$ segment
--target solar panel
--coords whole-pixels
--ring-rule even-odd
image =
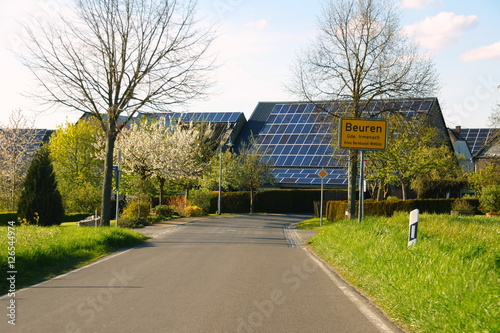
[[[487,142],[495,132],[497,129],[486,128],[466,129],[462,128],[460,135],[463,139],[465,139],[468,145],[472,155],[475,155]]]
[[[176,112],[169,112],[165,113],[157,114],[158,115],[165,116],[171,119],[177,120],[181,120],[185,122],[237,122],[239,117],[240,117],[241,113],[237,112]]]
[[[338,118],[331,115],[343,116],[351,104],[346,102],[332,102],[319,105],[311,103],[276,103],[270,112],[264,125],[256,136],[258,146],[266,155],[264,159],[274,164],[274,174],[278,183],[283,185],[290,184],[319,184],[321,180],[316,173],[322,168],[328,169],[329,173],[325,178],[325,184],[347,184],[347,174],[344,166],[338,163],[338,159],[333,158],[332,135],[332,122]],[[394,110],[401,112],[408,116],[412,116],[418,113],[428,114],[433,103],[434,99],[419,99],[417,100],[397,100],[373,101],[366,107],[366,117],[380,114],[385,111]],[[345,150],[344,155],[349,153]]]

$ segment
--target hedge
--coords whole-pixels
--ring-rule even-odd
[[[0,212],[0,226],[7,226],[8,221],[15,221],[17,224],[17,213],[15,212]],[[92,214],[88,213],[70,213],[65,215],[63,222],[76,222],[82,220]]]
[[[299,189],[275,189],[271,190],[264,190],[255,192],[254,203],[254,212],[267,213],[303,213],[312,214],[314,211],[314,201],[319,201],[321,194],[320,190],[313,189],[309,190]],[[221,198],[221,209],[222,213],[248,213],[250,210],[250,192],[246,191],[239,191],[237,192],[223,192]],[[343,199],[347,197],[347,192],[344,190],[325,190],[324,194],[325,198],[336,199]],[[211,199],[210,213],[217,213],[218,195]]]
[[[17,213],[15,212],[3,212],[1,213],[0,214],[0,226],[7,226],[9,221],[13,221],[17,222]]]
[[[369,200],[365,201],[364,212],[365,216],[383,216],[388,217],[392,216],[394,212],[398,211],[409,212],[417,208],[422,213],[449,214],[452,209],[452,204],[456,199],[411,199],[409,200],[399,200],[377,201]],[[347,201],[327,201],[325,215],[329,221],[337,221],[345,218],[345,213],[347,209]],[[470,205],[474,207],[477,214],[479,212],[478,208],[480,204],[478,199],[466,199]]]

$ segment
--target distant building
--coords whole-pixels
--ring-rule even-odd
[[[133,120],[134,121],[138,121],[145,117],[149,119],[156,119],[163,122],[167,125],[174,124],[178,122],[189,123],[205,123],[211,131],[210,135],[210,139],[224,144],[230,139],[234,142],[247,121],[243,113],[239,112],[175,112],[166,111],[162,112],[137,113]],[[125,116],[120,116],[118,121],[118,125],[124,122],[128,118]],[[91,113],[84,113],[80,119],[92,117]]]
[[[325,188],[347,188],[347,167],[344,161],[349,151],[332,148],[332,123],[345,114],[344,107],[350,103],[346,101],[336,101],[319,103],[293,102],[284,102],[259,102],[248,121],[242,112],[174,112],[138,113],[134,120],[144,117],[154,118],[169,124],[181,121],[185,123],[206,123],[211,133],[210,138],[224,146],[230,139],[235,145],[236,150],[253,135],[261,151],[265,152],[264,159],[273,165],[273,172],[277,182],[271,186],[282,188],[317,188],[321,182],[318,172],[323,169],[328,173],[324,180]],[[453,150],[464,157],[460,162],[467,170],[478,170],[488,163],[498,163],[500,154],[500,129],[468,129],[458,126],[454,129],[447,129],[437,98],[418,98],[416,99],[388,99],[371,101],[363,117],[382,117],[389,112],[398,112],[409,117],[416,115],[425,116],[431,126],[435,127]],[[38,130],[39,143],[47,141],[54,131]],[[90,114],[83,114],[82,118],[90,117]]]
[[[449,130],[451,139],[454,145],[456,152],[462,155],[464,159],[462,162],[468,171],[477,171],[489,164],[494,162],[499,164],[500,156],[500,141],[499,137],[500,133],[500,129],[492,128],[461,128],[461,126],[457,126],[454,130]]]
[[[491,136],[489,140],[487,140],[485,145],[479,150],[474,154],[473,159],[475,166],[475,171],[478,171],[489,165],[493,164],[500,165],[500,131],[496,130],[494,135]]]
[[[349,152],[345,150],[335,150],[332,146],[332,123],[345,114],[345,107],[350,102],[342,101],[320,103],[292,102],[260,102],[257,106],[240,135],[239,142],[246,140],[250,135],[254,135],[260,148],[265,154],[265,159],[274,165],[273,173],[276,179],[274,186],[284,188],[317,188],[321,182],[318,172],[322,169],[326,170],[328,174],[324,180],[325,187],[334,188],[347,188],[347,167],[342,161]],[[425,116],[431,126],[437,128],[443,139],[447,141],[452,149],[445,123],[437,98],[423,98],[421,99],[389,99],[372,101],[363,116],[367,118],[374,117],[382,117],[389,112],[398,112],[410,117],[417,114]]]

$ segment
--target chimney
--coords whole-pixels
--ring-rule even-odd
[[[455,131],[458,135],[461,135],[461,126],[456,126]]]

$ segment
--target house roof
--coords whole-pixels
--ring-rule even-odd
[[[481,158],[500,158],[500,129],[490,129],[490,134],[488,138],[484,144],[473,156],[474,159]]]
[[[321,179],[317,174],[322,169],[327,170],[328,174],[324,179],[324,184],[333,187],[347,185],[347,171],[340,159],[346,155],[348,151],[335,151],[331,144],[332,140],[332,124],[335,115],[338,117],[346,114],[346,108],[350,103],[346,101],[309,103],[305,102],[260,102],[241,133],[241,141],[253,133],[261,150],[265,153],[264,159],[271,162],[274,166],[274,175],[278,186],[287,187],[303,187],[314,186],[321,183]],[[436,98],[423,98],[421,99],[394,99],[376,100],[369,103],[364,116],[368,118],[389,111],[402,113],[408,117],[417,114],[436,115],[432,121],[436,127],[440,129],[444,138],[449,139],[439,104]]]
[[[454,136],[457,140],[464,140],[467,144],[469,148],[471,155],[474,156],[488,144],[500,130],[496,128],[462,128],[458,126],[457,128],[450,130],[450,131]]]

